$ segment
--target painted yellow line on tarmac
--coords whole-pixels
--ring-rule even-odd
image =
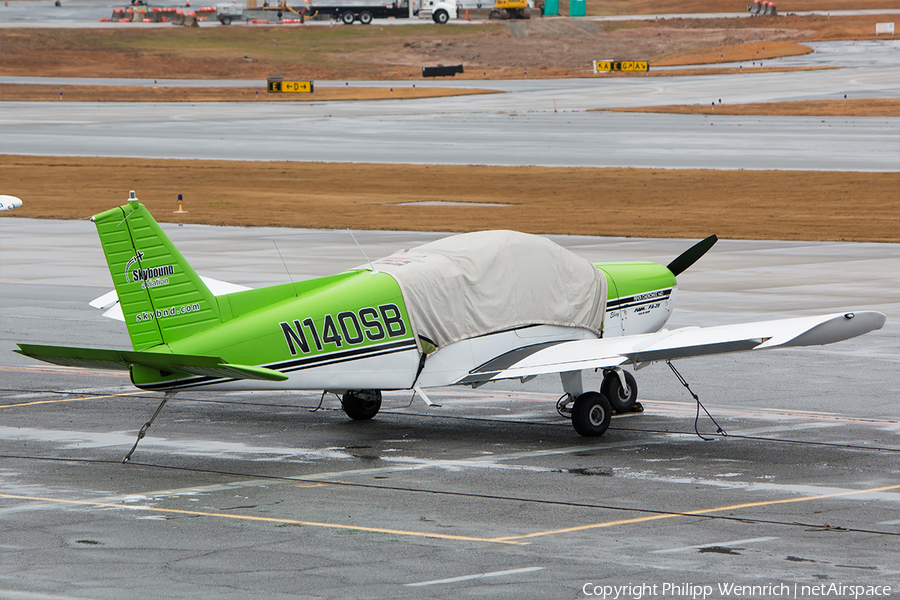
[[[213,517],[284,524],[300,525],[374,533],[379,533],[427,538],[488,543],[495,543],[495,540],[484,538],[465,536],[391,529],[296,520],[292,519],[185,510],[154,507],[139,505],[130,505],[39,497],[34,497],[0,493],[0,498],[4,498],[96,507],[148,511],[172,514]],[[499,542],[513,545],[526,545],[530,542],[511,541]]]
[[[84,377],[98,375],[105,377],[127,377],[128,373],[124,371],[102,371],[98,369],[86,369],[82,367],[72,367],[68,368],[52,367],[0,367],[0,371],[27,371],[30,373],[64,373],[67,375],[77,375]]]
[[[651,521],[670,518],[700,515],[744,508],[801,502],[827,498],[882,491],[900,488],[900,484],[888,486],[813,496],[739,504],[715,508],[681,512],[677,513],[668,513],[599,523],[521,535],[496,538],[490,541],[497,542],[507,542],[561,534],[620,525]]]
[[[44,404],[69,402],[98,399],[120,397],[147,393],[143,391],[136,391],[124,393],[103,395],[90,396],[75,398],[33,401],[24,403],[10,404],[0,404],[0,409],[5,408],[20,407]]]

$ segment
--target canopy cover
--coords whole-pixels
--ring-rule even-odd
[[[593,264],[545,238],[511,231],[486,231],[453,236],[414,248],[397,252],[374,263],[375,269],[392,275],[400,285],[416,334],[434,343],[437,348],[468,338],[495,331],[531,324],[548,324],[588,328],[599,335],[602,326],[607,295],[605,276]]]

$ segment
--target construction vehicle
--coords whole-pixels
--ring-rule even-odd
[[[529,3],[528,0],[495,0],[494,6],[489,15],[489,19],[530,19]]]

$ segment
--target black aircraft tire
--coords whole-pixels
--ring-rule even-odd
[[[359,20],[361,24],[365,25],[369,25],[372,21],[373,17],[371,13],[367,11],[363,11],[359,16]]]
[[[366,390],[368,391],[350,392],[344,394],[341,400],[342,408],[349,418],[355,420],[370,420],[377,414],[380,409],[382,401],[382,396],[380,391],[374,390]]]
[[[629,390],[629,394],[623,394],[623,389],[618,374],[611,370],[604,378],[601,386],[600,391],[608,400],[613,410],[617,413],[622,414],[631,412],[637,400],[637,387],[635,379],[628,371],[623,371]]]
[[[596,392],[587,392],[577,397],[572,408],[571,418],[575,431],[584,437],[594,437],[603,435],[609,427],[612,411],[609,403],[605,396]]]
[[[341,15],[341,21],[345,24],[350,26],[353,22],[355,17],[354,16],[352,12],[346,12]]]

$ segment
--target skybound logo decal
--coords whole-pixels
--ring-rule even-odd
[[[141,288],[149,288],[167,285],[169,282],[168,277],[174,274],[174,265],[164,265],[159,267],[141,268],[130,270],[135,263],[140,263],[144,256],[144,252],[138,251],[136,255],[131,258],[127,264],[125,270],[126,283],[141,281]]]

